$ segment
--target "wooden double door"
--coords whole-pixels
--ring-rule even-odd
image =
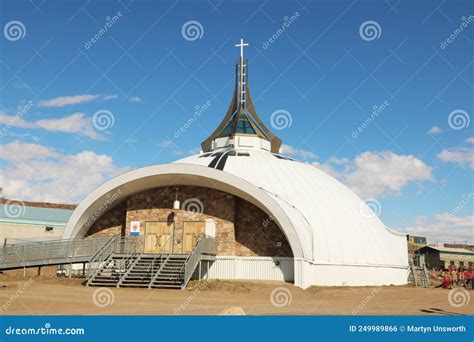
[[[145,225],[145,253],[181,253],[186,254],[190,253],[201,235],[204,235],[205,231],[205,221],[180,221],[171,223],[166,221],[148,221]]]
[[[146,222],[145,229],[145,253],[172,253],[173,241],[174,223],[165,222],[158,222],[155,221],[151,222]]]

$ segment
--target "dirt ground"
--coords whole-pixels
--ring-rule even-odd
[[[437,288],[416,288],[407,286],[367,287],[315,287],[303,290],[283,282],[235,282],[226,281],[192,282],[186,290],[87,287],[81,284],[84,280],[41,276],[24,276],[0,275],[0,315],[168,315],[213,315],[222,314],[271,315],[468,315],[474,314],[474,300],[460,307],[453,307],[448,300],[449,290]]]

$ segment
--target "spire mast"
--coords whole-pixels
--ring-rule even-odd
[[[240,44],[236,44],[235,47],[239,47],[240,49],[240,60],[239,71],[240,75],[239,82],[240,104],[244,106],[245,100],[245,80],[246,70],[244,62],[244,47],[250,46],[249,45],[248,43],[244,43],[243,39],[240,39]]]
[[[225,116],[220,124],[208,138],[202,142],[201,147],[204,152],[219,151],[230,148],[237,149],[241,147],[259,149],[274,153],[278,153],[281,145],[281,140],[272,133],[264,124],[256,112],[251,96],[248,85],[248,60],[244,60],[244,48],[250,45],[240,38],[240,43],[234,45],[239,49],[240,55],[238,61],[235,66],[235,81],[232,99]]]

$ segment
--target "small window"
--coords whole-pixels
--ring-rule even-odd
[[[50,226],[46,226],[45,228],[45,232],[53,232],[54,231],[54,227]]]

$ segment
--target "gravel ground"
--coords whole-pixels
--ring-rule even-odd
[[[123,288],[107,288],[87,287],[82,284],[83,279],[73,279],[50,277],[27,277],[0,275],[0,315],[143,315],[215,315],[219,314],[242,315],[373,315],[474,315],[474,302],[466,303],[471,294],[460,290],[452,294],[452,301],[455,305],[464,304],[458,307],[451,305],[448,297],[450,290],[432,288],[428,289],[405,286],[369,287],[314,287],[304,291],[284,282],[252,282],[224,281],[194,282],[185,290],[174,290]]]

